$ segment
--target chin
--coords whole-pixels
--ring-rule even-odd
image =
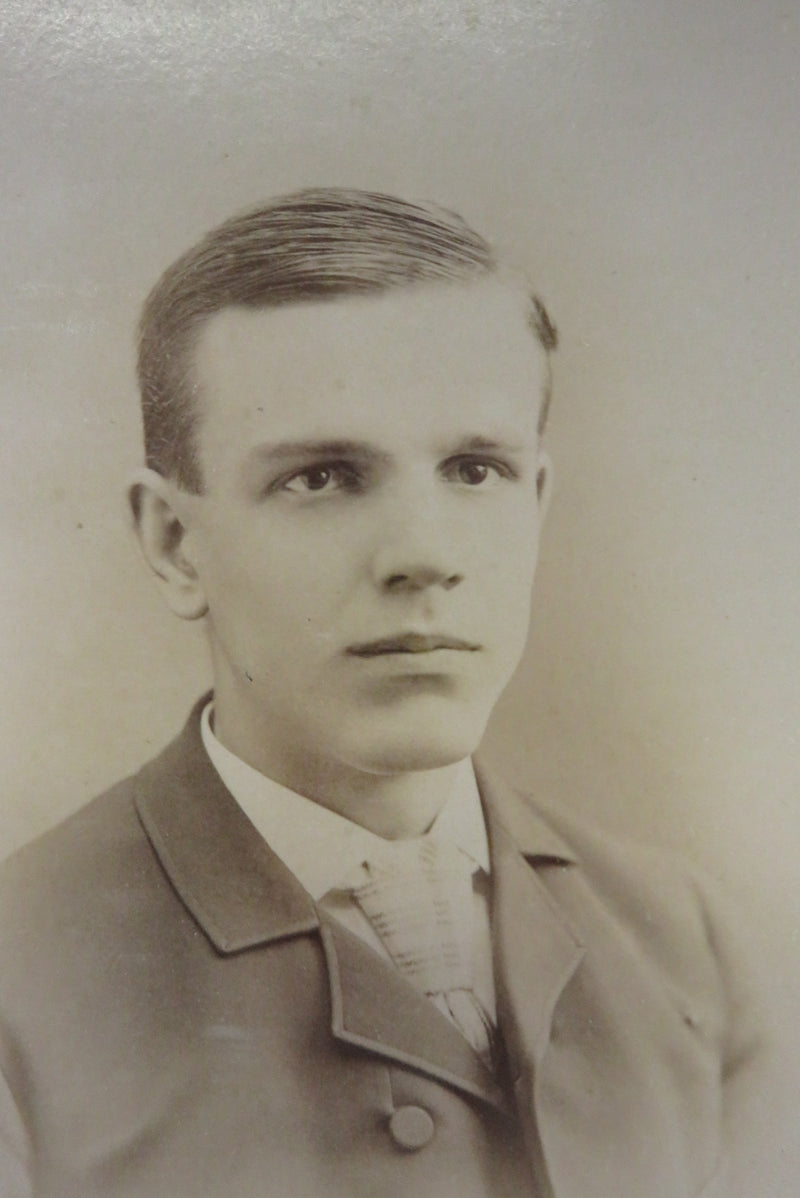
[[[417,727],[396,728],[388,736],[385,728],[382,735],[362,738],[354,753],[352,763],[364,771],[379,774],[392,774],[427,771],[446,767],[472,755],[482,740],[488,718],[488,712],[477,719],[444,722],[431,720],[423,722]]]

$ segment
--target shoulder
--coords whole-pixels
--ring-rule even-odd
[[[196,766],[202,749],[194,712],[184,730],[141,770],[106,790],[48,832],[18,850],[0,865],[0,907],[12,902],[17,915],[13,927],[0,927],[0,952],[10,948],[9,937],[19,949],[32,928],[42,937],[66,931],[71,921],[85,925],[103,917],[133,919],[143,896],[152,891],[160,870],[137,811],[137,796],[144,790],[168,796]]]
[[[17,976],[39,977],[41,983],[60,969],[72,973],[67,961],[107,950],[123,923],[130,925],[132,915],[141,908],[142,894],[154,891],[154,861],[134,807],[134,779],[130,777],[99,796],[56,827],[16,852],[0,866],[0,910],[14,910],[15,919],[3,921],[0,930],[0,951],[4,988]]]
[[[612,832],[597,822],[508,782],[491,771],[478,771],[490,825],[496,818],[548,887],[576,887],[625,922],[640,922],[644,927],[686,919],[693,923],[704,918],[706,892],[714,889],[692,862],[680,854]]]
[[[13,893],[18,897],[40,894],[43,902],[58,893],[64,901],[81,896],[103,876],[116,877],[121,865],[126,871],[132,866],[139,832],[133,801],[134,781],[132,777],[122,781],[94,799],[52,829],[18,850],[0,865],[0,893]]]
[[[735,902],[718,880],[684,854],[613,833],[572,814],[547,812],[547,818],[554,820],[575,851],[577,867],[594,899],[613,923],[636,941],[642,956],[660,964],[671,979],[682,979],[689,989],[700,983],[709,999],[715,999],[723,1010],[737,1004],[734,996],[751,973],[743,945],[739,944],[736,930],[739,920]]]
[[[152,764],[108,790],[49,832],[22,848],[0,866],[0,910],[13,913],[13,918],[0,920],[0,1069],[16,1094],[43,1093],[45,1088],[67,1088],[74,1069],[112,1070],[125,1042],[145,1046],[157,1040],[165,1009],[182,1001],[182,979],[211,954],[210,946],[173,890],[138,816],[136,801],[145,776],[167,796],[172,784],[169,770]]]
[[[687,949],[693,947],[698,955],[710,956],[717,965],[724,966],[735,936],[732,930],[738,922],[736,904],[719,880],[685,854],[612,832],[570,812],[557,812],[547,808],[546,816],[574,848],[577,865],[592,891],[614,917],[625,923],[653,952],[660,952],[687,960]]]
[[[137,774],[118,782],[44,835],[20,849],[0,865],[0,910],[14,912],[14,918],[0,921],[0,1009],[6,1012],[47,1005],[53,993],[79,995],[101,977],[130,966],[133,961],[154,960],[159,942],[169,951],[174,930],[184,917],[148,839],[137,812],[136,797],[144,777],[158,779],[163,791],[170,788],[169,748]]]
[[[603,953],[624,942],[660,975],[721,998],[727,982],[729,928],[735,921],[728,901],[719,895],[719,888],[683,856],[613,834],[596,823],[549,803],[544,803],[492,773],[478,773],[486,804],[489,826],[496,820],[534,868],[537,878],[588,952]]]
[[[620,952],[650,975],[660,989],[673,995],[689,1022],[702,1024],[717,1042],[726,1068],[732,1070],[761,1052],[769,1023],[764,999],[756,982],[756,975],[739,931],[741,921],[734,902],[718,882],[683,855],[617,835],[574,813],[535,800],[523,791],[502,784],[495,792],[501,819],[587,953],[587,960],[620,961]],[[564,846],[561,854],[550,852],[539,855],[524,840],[537,825],[546,828],[553,844]]]

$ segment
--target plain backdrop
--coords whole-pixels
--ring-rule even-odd
[[[0,855],[53,823],[171,739],[208,676],[201,631],[167,615],[134,549],[122,496],[125,477],[140,461],[132,334],[141,300],[163,267],[212,224],[261,198],[308,184],[354,185],[431,198],[455,208],[512,254],[545,298],[561,330],[550,444],[558,480],[544,541],[530,650],[492,725],[489,744],[540,792],[631,836],[678,847],[733,890],[785,1021],[788,1052],[800,1006],[799,774],[800,648],[800,408],[798,401],[800,326],[800,6],[790,0],[439,0],[170,0],[0,0],[3,162],[0,419],[0,663],[4,686],[0,731],[4,792]],[[800,1110],[797,1069],[788,1073],[787,1100]]]

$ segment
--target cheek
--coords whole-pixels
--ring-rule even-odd
[[[291,657],[313,652],[314,645],[321,646],[332,635],[344,591],[332,569],[319,559],[304,553],[291,553],[283,549],[281,553],[239,554],[214,574],[208,596],[211,613],[219,630],[224,630],[252,652],[268,653],[272,658]]]
[[[522,652],[528,635],[535,572],[538,554],[538,541],[536,527],[518,522],[517,527],[499,529],[496,539],[486,560],[483,593],[487,606],[486,617],[495,623],[498,641],[504,645],[507,653],[513,656]]]
[[[513,593],[525,593],[530,591],[538,557],[539,542],[536,518],[521,518],[517,512],[513,518],[497,521],[487,540],[485,550],[485,568],[495,585],[506,587]]]

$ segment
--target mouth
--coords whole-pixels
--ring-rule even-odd
[[[438,633],[428,634],[406,633],[350,646],[347,650],[348,655],[366,658],[400,654],[424,654],[444,650],[467,652],[477,652],[481,646],[462,639]]]

